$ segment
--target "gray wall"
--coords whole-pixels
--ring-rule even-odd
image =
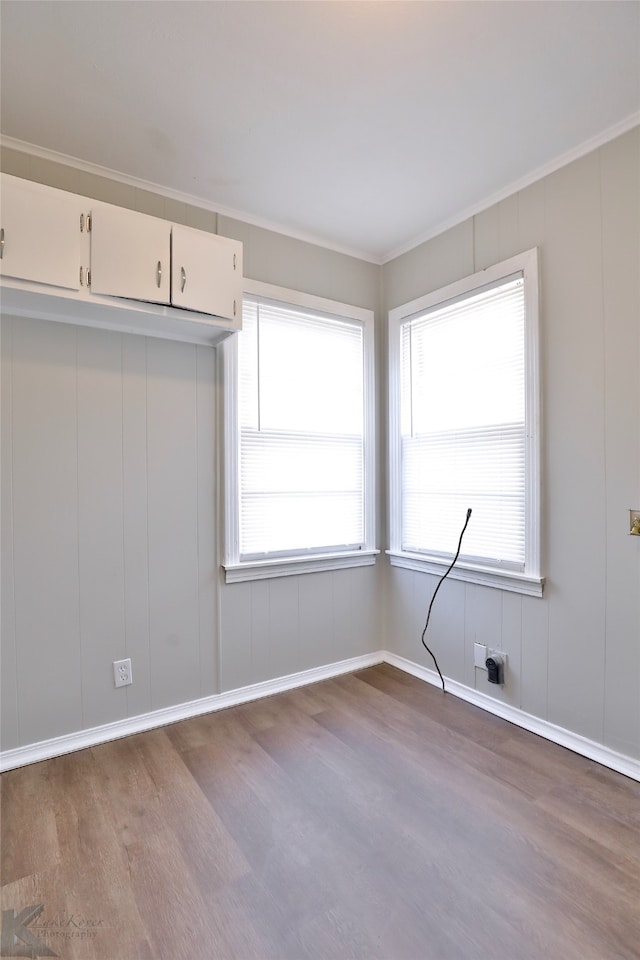
[[[215,692],[217,680],[214,638],[217,613],[214,519],[215,354],[213,349],[36,320],[2,318],[2,744],[5,749],[116,720]],[[131,656],[134,685],[115,690],[111,662]]]
[[[430,666],[418,640],[435,580],[427,575],[390,568],[382,558],[375,567],[225,586],[219,573],[220,524],[218,443],[221,391],[214,350],[51,323],[4,319],[2,330],[2,745],[5,749],[385,647]],[[540,246],[542,295],[543,451],[545,597],[534,599],[454,581],[445,583],[434,609],[431,637],[445,674],[631,756],[640,757],[640,541],[627,536],[628,507],[640,507],[639,131],[635,130],[382,268],[49,162],[4,151],[4,171],[242,239],[246,276],[374,309],[388,309],[528,247]],[[379,547],[385,543],[386,314],[377,311]],[[471,664],[474,639],[509,653],[509,684],[497,692]],[[133,658],[134,686],[114,691],[110,671],[113,658]]]
[[[223,585],[220,569],[219,430],[222,396],[215,349],[53,323],[2,318],[2,749],[8,749],[376,650],[381,646],[379,599],[383,565],[254,583]],[[379,269],[373,265],[223,218],[197,208],[5,149],[1,168],[8,173],[244,240],[246,276],[373,309],[379,304]],[[132,657],[133,686],[113,688],[112,660]]]
[[[636,129],[383,267],[386,310],[523,250],[539,245],[541,260],[541,313],[543,424],[543,557],[547,582],[542,600],[448,580],[439,593],[432,620],[432,643],[445,675],[630,756],[640,757],[640,540],[628,536],[628,509],[640,507],[640,132]],[[387,633],[390,648],[430,667],[430,660],[418,642],[434,581],[431,576],[393,568],[390,573]],[[473,641],[504,649],[509,655],[509,679],[502,692],[486,682],[486,672],[473,667]]]

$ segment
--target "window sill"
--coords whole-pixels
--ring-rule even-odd
[[[297,557],[222,565],[225,572],[225,582],[230,583],[312,573],[349,568],[373,565],[380,551],[376,550],[362,551],[357,551],[301,558]]]
[[[512,571],[498,571],[483,567],[458,562],[449,574],[448,578],[464,581],[536,597],[543,596],[544,578],[528,576],[524,574]],[[411,554],[388,550],[386,552],[390,559],[391,565],[403,568],[442,576],[451,562],[446,560],[442,561]]]

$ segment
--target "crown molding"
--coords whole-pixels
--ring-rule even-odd
[[[582,157],[640,125],[640,111],[637,111],[600,133],[531,172],[477,203],[468,207],[406,243],[391,250],[380,258],[380,264],[386,264],[469,219]]]
[[[132,187],[149,191],[169,199],[195,206],[229,218],[328,250],[379,266],[386,264],[524,189],[640,125],[640,111],[636,111],[605,130],[478,202],[462,210],[421,234],[380,256],[355,248],[331,242],[327,238],[306,231],[294,229],[280,223],[255,216],[244,211],[219,205],[198,195],[183,192],[21,140],[3,135],[0,139],[0,145],[34,157],[71,167],[83,172],[107,178]]]
[[[333,242],[323,236],[289,227],[283,224],[253,215],[244,211],[218,204],[196,194],[191,194],[123,173],[107,167],[18,139],[3,135],[0,138],[0,146],[31,156],[72,168],[85,173],[106,178],[131,187],[148,191],[168,199],[194,206],[240,222],[323,248],[327,250],[380,266],[383,261],[380,257],[362,250]]]

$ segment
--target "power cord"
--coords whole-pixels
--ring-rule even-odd
[[[456,553],[450,565],[439,581],[433,594],[428,610],[425,626],[421,638],[422,644],[432,658],[441,681],[443,693],[445,690],[445,682],[436,658],[433,652],[425,642],[425,637],[429,623],[431,612],[435,598],[442,584],[453,568],[458,559],[460,553],[463,537],[470,519],[472,513],[472,509],[468,508],[465,521],[459,539]]]

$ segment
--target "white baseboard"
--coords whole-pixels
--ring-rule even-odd
[[[382,652],[375,652],[243,687],[117,721],[5,751],[0,756],[0,772],[68,753],[207,713],[213,712],[333,677],[365,668],[383,662]]]
[[[436,672],[390,651],[383,650],[232,690],[66,735],[5,751],[0,756],[0,771],[8,770],[200,715],[212,712],[385,662],[424,681],[439,686],[441,682]],[[453,680],[445,678],[447,692],[489,712],[640,782],[640,761],[617,752],[603,745],[527,713]]]
[[[523,711],[458,682],[445,677],[446,690],[450,693],[514,724],[571,750],[640,782],[640,761],[615,751],[603,745]],[[441,686],[441,681],[437,673],[415,662],[388,651],[381,651],[382,659],[387,663],[436,686]]]

